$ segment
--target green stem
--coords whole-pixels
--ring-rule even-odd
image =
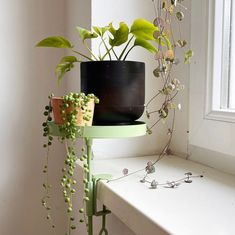
[[[146,105],[146,107],[147,109],[149,105],[157,96],[161,94],[159,91],[158,93],[151,98]]]
[[[128,42],[122,52],[119,57],[119,59],[120,61],[125,52],[130,43],[134,37],[134,35],[133,35]]]
[[[92,51],[84,41],[84,44],[88,50],[97,62],[99,59],[97,59],[97,58],[93,53]]]
[[[93,61],[91,58],[81,53],[74,50],[72,50],[73,52],[89,60],[89,61]]]
[[[109,49],[108,48],[106,44],[104,39],[103,38],[102,36],[101,39],[105,47],[106,51],[105,55],[102,57],[102,61],[108,53],[109,57],[110,61],[111,59],[110,49],[111,50],[113,48]]]
[[[135,46],[134,44],[128,51],[125,56],[123,60],[124,61],[125,61],[127,57],[130,52]]]
[[[101,60],[105,60],[104,59],[108,53],[110,56],[110,60],[113,60],[111,58],[110,51],[111,51],[113,47],[109,49],[108,50],[101,59]]]
[[[119,59],[113,48],[113,46],[111,49],[113,53],[117,60],[119,60]]]

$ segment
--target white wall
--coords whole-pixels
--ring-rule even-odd
[[[54,34],[62,34],[64,30],[64,15],[63,10],[64,4],[64,0],[26,0],[22,1],[16,0],[1,0],[0,15],[1,35],[0,39],[1,55],[1,78],[0,95],[1,113],[0,117],[1,133],[1,151],[0,208],[0,234],[9,235],[36,235],[49,234],[47,223],[45,219],[45,212],[42,207],[40,201],[42,194],[42,171],[44,155],[44,151],[42,147],[43,140],[42,136],[41,125],[43,118],[42,112],[47,101],[47,95],[52,91],[59,94],[59,90],[54,78],[54,67],[57,61],[59,53],[51,50],[35,49],[34,44],[47,35]],[[61,200],[55,199],[56,203],[56,211],[58,212],[59,230],[64,230],[64,219],[61,213],[62,205]],[[62,159],[58,151],[53,153],[55,168],[59,168]],[[52,173],[57,177],[59,172],[52,169]],[[57,188],[53,194],[58,194]]]
[[[176,113],[175,124],[175,128],[173,136],[171,148],[175,154],[184,157],[186,157],[188,153],[188,146],[189,114],[189,97],[190,75],[190,65],[185,65],[183,61],[184,59],[184,52],[181,48],[176,51],[176,56],[180,59],[181,63],[176,66],[173,72],[173,76],[181,81],[181,83],[185,85],[185,89],[179,93],[176,98],[176,102],[181,104],[182,108],[181,110],[177,110]],[[196,49],[191,47],[191,33],[190,29],[191,25],[191,1],[184,1],[183,4],[188,10],[184,11],[185,17],[181,24],[181,30],[182,38],[186,40],[188,44],[187,43],[188,48],[193,50],[196,55],[197,53]],[[179,37],[178,23],[177,22],[173,28],[177,40]],[[192,62],[195,60],[193,56]]]

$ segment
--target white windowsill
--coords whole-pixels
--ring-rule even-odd
[[[234,221],[235,209],[235,176],[229,175],[199,164],[176,157],[166,157],[159,162],[156,168],[156,172],[149,177],[154,178],[160,183],[169,180],[176,180],[184,176],[184,173],[189,171],[196,175],[204,174],[204,178],[195,178],[191,184],[182,184],[176,189],[163,188],[153,189],[149,189],[147,185],[139,182],[145,172],[141,172],[129,177],[120,180],[107,183],[103,181],[99,183],[98,194],[99,201],[104,204],[122,221],[138,235],[159,235],[163,234],[186,235],[211,235],[226,235],[235,234],[235,225]],[[105,173],[109,173],[115,176],[120,176],[123,168],[127,168],[131,171],[141,168],[149,161],[153,161],[156,157],[140,157],[136,158],[93,160],[94,170],[95,174]]]

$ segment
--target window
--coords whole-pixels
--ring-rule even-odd
[[[235,93],[235,29],[233,29],[235,22],[235,4],[233,0],[196,0],[191,2],[191,46],[194,51],[194,55],[190,68],[190,82],[189,121],[189,154],[191,159],[235,174]]]
[[[210,70],[207,77],[207,100],[206,104],[205,117],[209,119],[213,119],[218,120],[235,122],[235,95],[232,91],[235,87],[235,59],[233,51],[235,52],[235,43],[233,42],[235,38],[235,31],[233,30],[235,19],[233,16],[235,11],[235,5],[232,0],[217,0],[213,2],[215,3],[209,5],[211,13],[210,15],[209,22],[208,49],[208,66]]]
[[[230,33],[230,72],[229,86],[228,99],[228,107],[231,109],[235,110],[235,71],[235,5],[234,1],[231,0],[231,8]]]

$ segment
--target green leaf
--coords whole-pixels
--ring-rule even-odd
[[[41,41],[35,45],[37,46],[35,47],[46,47],[63,48],[71,48],[73,47],[71,43],[66,38],[59,36],[52,36],[47,38],[46,38]]]
[[[100,36],[102,37],[108,29],[108,27],[101,27],[93,26],[93,30]]]
[[[75,61],[76,62],[79,62],[75,56],[67,56],[63,57],[58,65],[57,64],[56,70],[56,74],[58,79],[58,83],[60,83],[63,78],[65,74],[66,73],[71,70],[74,66]]]
[[[170,41],[168,37],[164,34],[161,35],[161,37],[160,35],[156,41],[158,44],[161,44],[161,46],[165,46],[166,47],[170,50],[172,49],[172,46]]]
[[[152,53],[156,53],[157,51],[157,49],[150,43],[146,40],[140,38],[136,38],[134,44],[136,46],[140,46],[146,49],[150,52]]]
[[[77,58],[74,56],[66,56],[62,58],[60,62],[60,63],[64,63],[68,62],[71,63],[78,62]]]
[[[131,32],[136,38],[140,38],[146,40],[154,40],[153,33],[157,30],[159,29],[150,22],[144,19],[138,19],[134,21],[131,27],[130,33]]]
[[[98,37],[97,33],[93,32],[90,31],[81,27],[76,27],[76,28],[78,31],[80,36],[83,40],[83,41],[87,39],[96,38]]]
[[[167,46],[165,41],[163,37],[161,36],[159,36],[157,40],[156,38],[156,43],[162,46],[166,47]]]
[[[193,55],[193,51],[191,50],[187,50],[189,51],[185,52],[184,58],[184,62],[185,64],[189,64],[190,62],[190,60]]]
[[[163,33],[163,37],[166,43],[169,50],[173,49],[172,48],[172,46],[169,38],[164,34]]]
[[[113,26],[111,22],[109,25],[109,32],[112,34],[113,38],[109,38],[109,43],[112,47],[117,46],[119,46],[126,42],[128,40],[129,30],[128,26],[123,22],[120,22],[119,24],[119,28],[116,30]]]

